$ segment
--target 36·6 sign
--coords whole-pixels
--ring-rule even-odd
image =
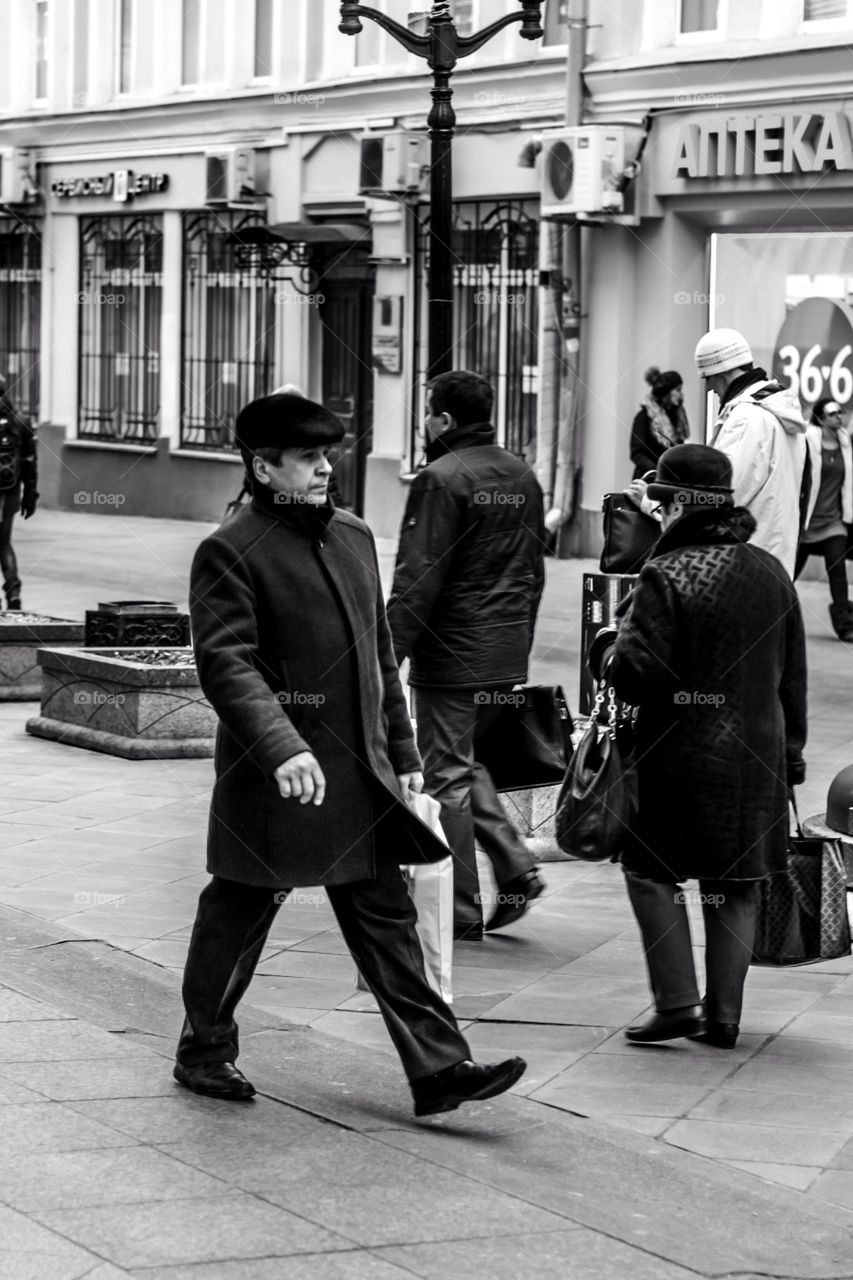
[[[778,335],[773,357],[772,373],[783,385],[790,386],[803,402],[810,405],[822,397],[830,397],[845,407],[853,398],[853,314],[841,303],[825,298],[810,298],[801,303],[789,313]]]

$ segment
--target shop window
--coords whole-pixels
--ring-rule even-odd
[[[49,9],[48,0],[35,0],[34,10],[35,16],[35,62],[34,95],[36,101],[42,102],[48,99],[49,53]]]
[[[133,74],[134,22],[136,5],[135,0],[118,0],[118,24],[116,56],[117,60],[117,82],[119,94],[125,95],[130,93],[132,88]]]
[[[183,220],[183,263],[181,448],[233,451],[232,432],[237,413],[244,404],[273,390],[278,303],[286,287],[269,269],[260,247],[240,240],[241,232],[265,224],[262,214],[214,213],[185,213]]]
[[[836,27],[848,26],[853,15],[853,6],[849,0],[803,0],[803,7],[802,18],[803,24],[819,24],[823,27],[830,25]]]
[[[544,19],[544,45],[566,45],[568,41],[568,0],[546,0]]]
[[[201,14],[202,0],[182,0],[182,26],[181,30],[182,46],[182,58],[181,81],[182,86],[187,87],[197,85],[200,79],[199,75],[201,43]]]
[[[259,79],[266,79],[271,77],[273,73],[273,29],[274,25],[273,0],[255,0],[254,78]]]
[[[489,379],[495,390],[494,420],[499,442],[524,457],[535,443],[538,385],[538,280],[539,227],[537,206],[518,203],[460,202],[455,205],[453,243],[454,275],[454,368],[475,369]],[[417,237],[416,302],[416,385],[413,408],[411,458],[414,465],[423,459],[422,418],[423,387],[426,380],[428,348],[426,283],[429,263],[428,219],[425,206]]]
[[[154,443],[160,434],[160,347],[162,291],[162,221],[161,217],[104,216],[80,220],[79,352],[78,431],[80,438],[106,440],[126,444]]]
[[[40,225],[17,219],[0,219],[0,370],[6,377],[10,396],[17,407],[34,421],[38,421],[40,392],[40,353],[42,238]]]
[[[725,0],[680,0],[680,9],[678,30],[681,36],[706,38],[722,34]]]

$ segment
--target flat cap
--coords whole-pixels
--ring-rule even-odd
[[[344,438],[345,428],[337,417],[323,406],[294,393],[277,393],[256,399],[244,407],[238,415],[235,430],[235,441],[240,448],[251,451],[262,447],[289,448],[334,444]]]

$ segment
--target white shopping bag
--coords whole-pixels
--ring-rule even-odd
[[[426,974],[430,984],[448,1004],[452,1003],[452,969],[454,888],[452,859],[450,855],[437,863],[408,864],[401,867],[418,914],[416,927],[423,951]],[[408,791],[405,798],[409,806],[417,815],[446,844],[439,818],[440,806],[438,802],[424,793]],[[357,970],[357,989],[368,990],[361,974]]]

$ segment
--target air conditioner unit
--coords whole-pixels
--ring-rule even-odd
[[[206,154],[206,184],[205,204],[216,205],[252,202],[256,196],[255,153],[253,149],[234,148]]]
[[[618,214],[623,212],[624,198],[617,186],[625,168],[625,129],[620,126],[594,125],[564,129],[561,134],[543,138],[542,167],[541,211],[543,216],[604,212]]]
[[[361,137],[359,195],[384,196],[401,195],[418,191],[420,185],[422,169],[426,162],[426,138],[422,135],[398,131],[385,134],[369,134]]]
[[[37,192],[33,174],[34,163],[32,150],[15,147],[2,147],[0,151],[0,203],[8,205],[21,204],[33,199]]]

